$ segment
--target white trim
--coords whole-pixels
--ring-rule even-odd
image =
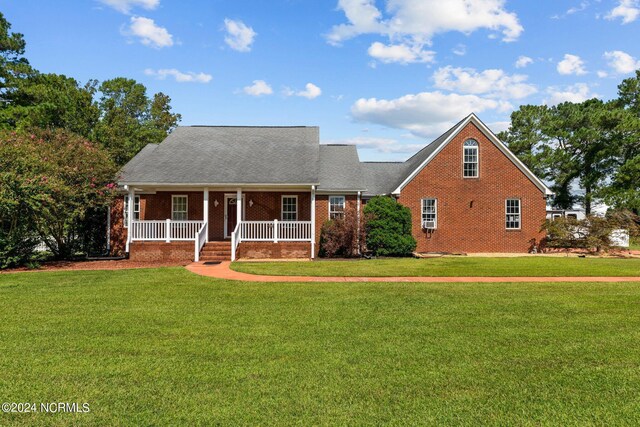
[[[401,191],[408,183],[412,181],[415,177],[426,165],[432,161],[434,157],[442,151],[461,130],[471,122],[475,124],[487,138],[503,152],[546,196],[555,194],[549,188],[526,167],[495,135],[473,112],[463,121],[459,125],[439,147],[394,190],[392,194],[399,195]]]
[[[235,198],[237,201],[237,193],[225,193],[223,197],[224,209],[224,238],[231,238],[231,233],[235,230],[228,230],[228,204],[227,200],[230,198]],[[236,219],[237,225],[241,221],[245,221],[246,210],[246,206],[244,202],[245,197],[243,193],[242,198],[242,214],[240,219]]]
[[[299,220],[298,213],[298,195],[288,195],[284,194],[282,195],[281,196],[281,221],[285,221],[284,216],[284,199],[285,197],[290,198],[294,198],[295,200],[295,219],[293,220],[285,220],[288,221],[297,221]],[[290,213],[292,212],[287,212]]]
[[[346,212],[346,196],[344,195],[329,195],[328,198],[328,218],[329,220],[333,219],[331,217],[332,210],[331,212],[331,198],[334,197],[340,197],[342,198],[344,202],[343,209],[343,219]]]
[[[315,239],[316,213],[315,208],[316,210],[316,187],[311,185],[311,259],[315,259]]]
[[[204,187],[213,187],[236,188],[240,186],[246,190],[249,188],[274,187],[282,188],[286,186],[298,188],[307,188],[312,185],[317,185],[320,183],[178,183],[156,182],[126,182],[122,181],[117,184],[127,186],[158,187],[179,187],[183,188]]]
[[[520,198],[509,198],[505,199],[505,215],[504,219],[505,223],[504,223],[506,231],[507,230],[521,230],[522,226],[522,202]],[[518,200],[518,227],[508,227],[507,224],[507,217],[510,215],[516,215],[514,214],[509,214],[508,211],[508,201]]]
[[[127,210],[129,203],[129,193],[123,197],[124,201],[123,206],[123,213],[124,217],[123,220],[125,229],[129,229],[129,220],[128,222],[129,213]],[[140,196],[135,194],[134,198],[133,211],[134,216],[133,220],[141,220],[140,219],[140,209],[141,211]],[[135,218],[136,209],[135,211],[136,199],[138,206],[138,219]]]
[[[174,221],[188,221],[188,195],[184,194],[174,194],[172,195],[171,204],[171,220]],[[186,201],[185,206],[185,218],[183,219],[176,220],[174,217],[174,202],[175,198],[179,198],[177,197],[185,198]]]
[[[425,206],[424,202],[428,200],[433,200],[434,202],[434,207],[435,211],[434,216],[434,225],[433,229],[437,229],[438,227],[438,199],[434,197],[425,197],[421,199],[421,215],[420,219],[421,219],[422,228],[426,228],[424,226],[425,221],[423,217],[424,217],[425,213]]]

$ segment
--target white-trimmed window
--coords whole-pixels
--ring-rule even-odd
[[[128,229],[129,217],[129,195],[124,196],[124,203],[123,207],[124,211],[124,227]],[[134,215],[133,220],[140,220],[140,196],[134,196]]]
[[[185,195],[172,195],[172,210],[171,219],[175,221],[186,221],[188,218],[188,197]]]
[[[345,201],[345,196],[329,196],[329,218],[333,220],[334,219],[344,219],[344,215],[346,202]]]
[[[298,196],[294,195],[283,195],[281,205],[282,209],[281,210],[281,221],[298,221],[297,212],[298,200]]]
[[[476,140],[471,139],[464,142],[463,149],[463,178],[478,178],[478,144]]]
[[[521,228],[521,203],[520,199],[506,199],[506,229],[511,230],[517,230]]]
[[[423,228],[428,229],[437,229],[437,199],[433,198],[426,198],[422,200],[422,224]]]

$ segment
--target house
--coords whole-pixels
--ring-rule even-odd
[[[543,237],[540,230],[546,214],[546,199],[552,192],[472,113],[405,162],[361,162],[354,145],[321,145],[318,127],[251,127],[199,126],[179,127],[160,144],[149,144],[123,168],[118,182],[125,194],[112,205],[110,227],[112,251],[128,253],[133,260],[219,260],[243,258],[314,258],[318,253],[321,226],[326,220],[343,217],[347,208],[360,214],[369,197],[387,194],[411,209],[414,235],[418,252],[526,252]]]

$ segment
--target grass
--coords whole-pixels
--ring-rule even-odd
[[[629,249],[634,250],[640,250],[640,240],[631,240]]]
[[[640,283],[608,284],[552,284],[260,283],[225,282],[193,275],[181,268],[83,272],[46,272],[0,275],[0,400],[7,402],[88,402],[92,411],[87,414],[0,414],[0,425],[291,425],[395,424],[496,425],[638,425],[640,414]]]
[[[474,257],[445,257],[424,259],[404,258],[393,258],[369,260],[302,262],[265,262],[255,263],[241,262],[232,264],[231,269],[241,272],[268,275],[343,276],[370,277],[393,276],[399,277],[414,276],[438,277],[443,276],[487,276],[491,277],[510,276],[539,276],[550,277],[585,276],[589,277],[604,276],[640,276],[640,259],[588,258],[566,257],[522,257],[500,258]]]

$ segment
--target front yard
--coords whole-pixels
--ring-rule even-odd
[[[254,274],[286,276],[290,275],[305,276],[406,277],[424,276],[429,277],[454,276],[469,277],[478,276],[501,277],[539,277],[609,276],[617,277],[626,276],[640,276],[640,259],[557,257],[470,257],[461,256],[423,259],[405,258],[392,258],[369,260],[297,262],[236,262],[231,265],[232,269],[241,272]]]
[[[539,424],[639,424],[640,416],[640,283],[612,284],[555,284],[259,283],[227,282],[196,276],[178,267],[149,270],[0,274],[0,387],[3,402],[88,402],[92,411],[87,414],[0,414],[0,425],[90,425],[385,424]]]

